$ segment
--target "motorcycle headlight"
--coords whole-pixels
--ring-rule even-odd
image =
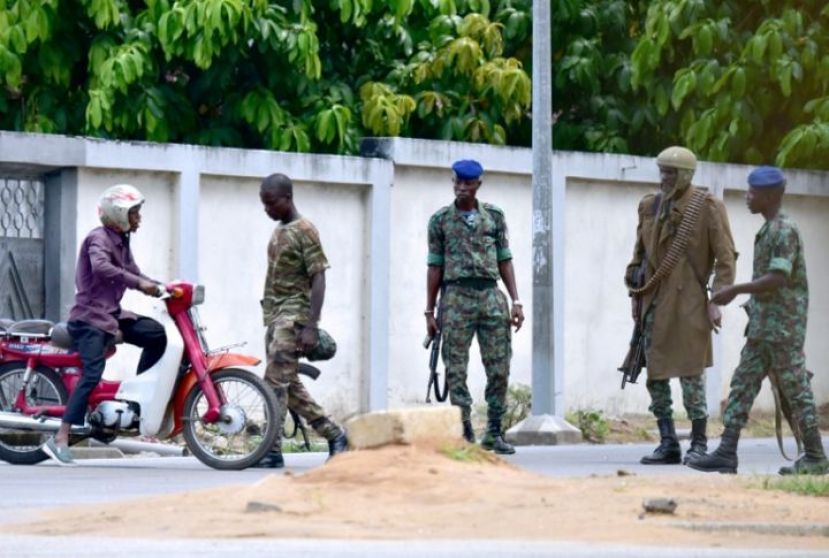
[[[205,298],[205,289],[204,285],[196,285],[194,289],[193,294],[192,305],[198,305],[203,303]]]

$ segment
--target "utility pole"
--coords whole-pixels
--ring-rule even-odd
[[[562,349],[555,346],[555,313],[553,253],[555,247],[553,234],[552,109],[551,14],[551,0],[533,1],[532,137],[533,165],[532,188],[533,287],[532,295],[532,415],[508,431],[507,439],[516,444],[557,444],[581,441],[581,433],[561,418],[562,409],[555,409],[556,384],[555,364],[556,352]]]

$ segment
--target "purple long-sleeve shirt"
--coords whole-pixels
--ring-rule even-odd
[[[135,314],[123,310],[119,304],[127,288],[138,289],[141,279],[152,281],[147,276],[143,275],[135,262],[125,236],[115,230],[105,227],[97,227],[89,233],[82,244],[77,262],[75,303],[70,311],[69,320],[76,320],[84,322],[114,335],[118,332],[118,319],[136,318]]]

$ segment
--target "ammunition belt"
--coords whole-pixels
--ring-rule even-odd
[[[668,277],[684,254],[701,212],[707,195],[706,191],[697,188],[692,195],[671,245],[654,273],[642,287],[630,289],[630,294],[640,296],[654,290],[664,278]]]

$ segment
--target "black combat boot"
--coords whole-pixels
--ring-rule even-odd
[[[660,444],[651,455],[642,457],[640,463],[649,465],[654,464],[681,464],[681,451],[675,430],[674,422],[672,418],[662,418],[657,420],[657,423],[660,435]]]
[[[274,448],[252,467],[257,468],[284,468],[284,459],[281,450]]]
[[[475,444],[475,435],[474,430],[472,426],[471,420],[467,419],[462,420],[463,433],[463,437],[468,443]]]
[[[829,462],[826,457],[824,450],[820,433],[816,426],[804,431],[803,438],[804,454],[796,460],[793,466],[782,467],[779,471],[779,475],[807,474],[812,475],[821,475],[829,473]]]
[[[328,440],[329,452],[329,459],[335,455],[346,451],[348,447],[348,442],[346,434],[342,427],[341,427],[327,417],[319,417],[309,423],[313,430]]]
[[[488,426],[487,431],[481,441],[481,446],[485,449],[493,451],[497,454],[507,455],[515,453],[515,448],[504,440],[501,431],[501,424],[500,420],[490,420]]]
[[[707,451],[707,438],[706,433],[707,419],[705,418],[692,420],[690,447],[685,456],[683,462],[685,465],[690,460],[696,459],[705,455]]]
[[[328,441],[329,451],[329,459],[334,456],[340,453],[347,451],[348,447],[348,440],[346,435],[344,431],[340,431],[342,432],[336,437]]]
[[[721,441],[718,448],[710,454],[688,460],[686,464],[693,469],[705,472],[718,472],[723,473],[736,474],[738,465],[737,448],[740,432],[739,428],[727,427],[723,432]]]

